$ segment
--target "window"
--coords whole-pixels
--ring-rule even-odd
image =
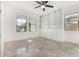
[[[36,30],[36,19],[29,18],[28,21],[29,21],[28,24],[29,28],[28,26],[29,30],[28,28],[29,32],[35,32]]]
[[[44,15],[40,16],[40,19],[41,29],[47,29],[49,26],[49,19],[46,17],[49,17],[49,14]]]
[[[21,17],[19,17],[15,20],[17,20],[16,23],[17,23],[16,26],[16,31],[19,32],[28,32],[26,31],[31,32],[35,32],[36,30],[36,19],[27,17],[28,18],[24,17],[25,18]]]
[[[17,18],[17,27],[16,28],[17,32],[26,32],[27,30],[27,23],[25,18]]]
[[[79,29],[78,25],[79,23],[79,19],[78,21],[79,17],[78,19],[79,14],[77,13],[73,13],[75,14],[65,15],[65,22],[64,27],[65,31],[78,31]]]

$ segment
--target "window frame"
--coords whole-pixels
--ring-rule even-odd
[[[67,32],[72,31],[79,31],[79,17],[79,12],[75,12],[71,13],[68,13],[64,15],[64,31],[69,31]],[[67,15],[73,15],[75,14],[78,14],[78,15],[76,15],[78,22],[77,27],[78,25],[77,30],[65,30],[65,23],[67,22],[65,18]],[[74,16],[70,16],[72,17]]]

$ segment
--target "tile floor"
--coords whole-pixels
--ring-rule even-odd
[[[32,38],[25,40],[18,41],[10,42],[5,43],[5,51],[4,56],[7,57],[78,57],[79,55],[79,45],[77,44],[70,43],[66,42],[60,42],[52,40],[47,39],[42,37],[35,37],[37,38]]]

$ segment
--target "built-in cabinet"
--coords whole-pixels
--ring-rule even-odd
[[[63,40],[63,31],[64,33],[63,28],[64,30],[63,26],[64,22],[63,23],[63,18],[62,13],[63,15],[62,10],[63,9],[58,9],[54,11],[40,16],[40,19],[41,23],[40,21],[41,26],[41,30],[42,36],[46,37],[50,39],[52,39],[59,40],[59,39]],[[61,35],[60,36],[60,34],[61,34]]]

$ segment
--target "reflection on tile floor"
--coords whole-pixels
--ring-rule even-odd
[[[64,42],[64,43],[52,40],[50,40],[45,38],[39,37],[35,37],[37,38],[32,38],[25,40],[18,41],[5,43],[5,51],[4,55],[6,56],[21,57],[75,57],[79,56],[79,45],[78,44],[74,44],[66,42]]]

